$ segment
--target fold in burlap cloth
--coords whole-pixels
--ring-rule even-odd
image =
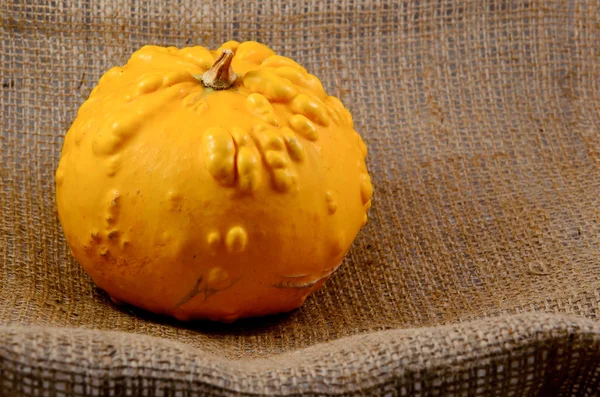
[[[0,4],[0,387],[3,395],[185,395],[192,391],[224,394],[237,392],[269,395],[362,393],[399,395],[595,395],[600,381],[600,3],[596,1],[370,1],[159,1],[5,1]],[[105,70],[124,61],[143,44],[217,46],[228,39],[262,41],[283,55],[292,57],[321,79],[329,93],[338,96],[354,114],[355,126],[369,147],[368,165],[376,188],[370,222],[361,232],[342,267],[321,291],[292,313],[228,325],[205,323],[183,324],[113,306],[72,259],[57,220],[54,202],[54,175],[64,135],[83,100]]]

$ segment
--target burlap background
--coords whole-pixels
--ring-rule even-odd
[[[600,1],[421,0],[417,1],[352,0],[134,1],[43,1],[3,0],[0,6],[0,390],[6,395],[115,395],[182,396],[199,392],[277,395],[311,394],[466,395],[597,395],[600,383]],[[376,190],[370,219],[338,273],[300,309],[288,314],[225,325],[206,323],[183,324],[113,306],[70,257],[54,209],[54,176],[63,138],[80,105],[105,69],[125,62],[131,52],[145,44],[215,46],[229,39],[262,41],[286,56],[291,56],[317,75],[330,93],[340,97],[354,115],[355,124],[370,149],[368,164]]]

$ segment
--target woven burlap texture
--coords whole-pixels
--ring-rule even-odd
[[[600,383],[600,1],[323,0],[163,1],[35,1],[3,0],[0,11],[0,395],[142,395],[153,396],[240,393],[270,395],[318,394],[429,395],[596,395]],[[54,200],[54,176],[64,136],[79,107],[105,70],[124,63],[132,52],[146,44],[216,47],[229,39],[259,41],[296,60],[320,78],[328,92],[339,97],[353,114],[356,128],[370,149],[367,160],[375,191],[370,217],[338,272],[298,310],[290,313],[226,325],[201,322],[181,323],[113,305],[71,257],[57,218]]]

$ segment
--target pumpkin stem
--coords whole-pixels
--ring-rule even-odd
[[[207,87],[216,90],[223,90],[231,87],[235,82],[237,77],[231,68],[231,64],[234,54],[230,49],[225,49],[213,64],[210,69],[201,75],[201,82]]]

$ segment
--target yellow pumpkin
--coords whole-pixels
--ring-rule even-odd
[[[259,43],[229,41],[213,52],[201,46],[185,48],[146,46],[135,52],[124,66],[108,69],[85,102],[66,135],[56,175],[56,197],[59,218],[72,253],[98,286],[115,300],[180,319],[209,319],[230,322],[239,318],[288,311],[301,306],[307,296],[322,286],[340,264],[366,219],[373,190],[365,163],[367,148],[353,127],[352,116],[338,99],[325,93],[320,81],[297,63]]]

